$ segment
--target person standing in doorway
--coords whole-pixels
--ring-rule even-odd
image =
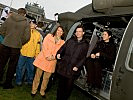
[[[89,91],[93,91],[95,93],[99,93],[101,88],[102,80],[102,69],[106,68],[107,69],[110,71],[113,71],[113,66],[112,64],[114,63],[116,55],[116,47],[113,40],[112,36],[112,32],[108,30],[104,30],[104,32],[102,34],[102,40],[96,44],[95,48],[92,51],[90,57],[87,58],[86,62],[85,66],[86,64],[87,74],[88,74],[87,81],[89,89]]]
[[[25,16],[26,14],[26,10],[23,8],[19,8],[18,10],[18,14],[14,13],[8,18],[5,21],[0,28],[0,33],[3,37],[4,35],[4,39],[2,43],[1,45],[0,43],[0,73],[3,73],[3,70],[7,63],[8,61],[8,66],[7,70],[6,79],[3,85],[4,90],[5,89],[8,89],[13,88],[12,82],[12,78],[13,79],[17,64],[20,53],[20,49],[22,48],[22,44],[23,45],[29,41],[30,37],[30,25]],[[0,74],[0,78],[4,77],[3,76],[3,74]]]

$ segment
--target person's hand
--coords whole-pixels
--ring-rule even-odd
[[[52,54],[51,59],[51,60],[55,60],[55,58]]]
[[[96,57],[96,55],[95,54],[91,54],[91,58],[95,59]]]
[[[77,67],[73,67],[73,71],[78,71],[78,68]]]
[[[60,54],[57,54],[57,59],[61,59],[60,56]]]
[[[96,56],[98,59],[100,55],[99,51],[97,54],[96,52]]]
[[[55,60],[55,58],[52,54],[52,56],[46,57],[46,60],[51,61],[51,60]]]
[[[51,59],[52,61],[51,56],[47,57],[46,56],[46,60],[51,61]]]

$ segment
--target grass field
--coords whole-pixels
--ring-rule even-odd
[[[1,87],[0,88],[0,100],[41,100],[45,99],[41,97],[39,93],[39,90],[37,93],[35,97],[33,99],[30,94],[31,92],[31,86],[29,86],[24,84],[21,86],[16,86],[12,89],[8,89],[6,90]],[[88,95],[84,94],[83,91],[82,91],[79,89],[75,87],[74,88],[71,95],[70,100],[91,100],[93,99],[89,99]],[[50,89],[46,94],[46,99],[44,100],[56,100],[56,95],[57,85],[57,81]]]

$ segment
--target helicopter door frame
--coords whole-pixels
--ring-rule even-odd
[[[120,47],[118,51],[117,58],[116,56],[116,61],[114,66],[115,68],[113,73],[111,89],[110,94],[110,100],[131,100],[133,99],[133,95],[132,94],[133,88],[132,83],[133,85],[133,68],[129,67],[129,62],[131,55],[133,51],[132,52],[133,48],[133,17],[132,17],[128,24],[123,36],[123,38],[121,42]],[[131,64],[133,64],[132,62]]]

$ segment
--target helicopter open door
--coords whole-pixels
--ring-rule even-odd
[[[133,18],[132,18],[129,23],[124,33],[122,41],[120,45],[120,46],[116,60],[114,67],[115,67],[115,68],[112,79],[112,83],[110,96],[110,100],[133,100],[133,93],[132,95],[133,91]]]

